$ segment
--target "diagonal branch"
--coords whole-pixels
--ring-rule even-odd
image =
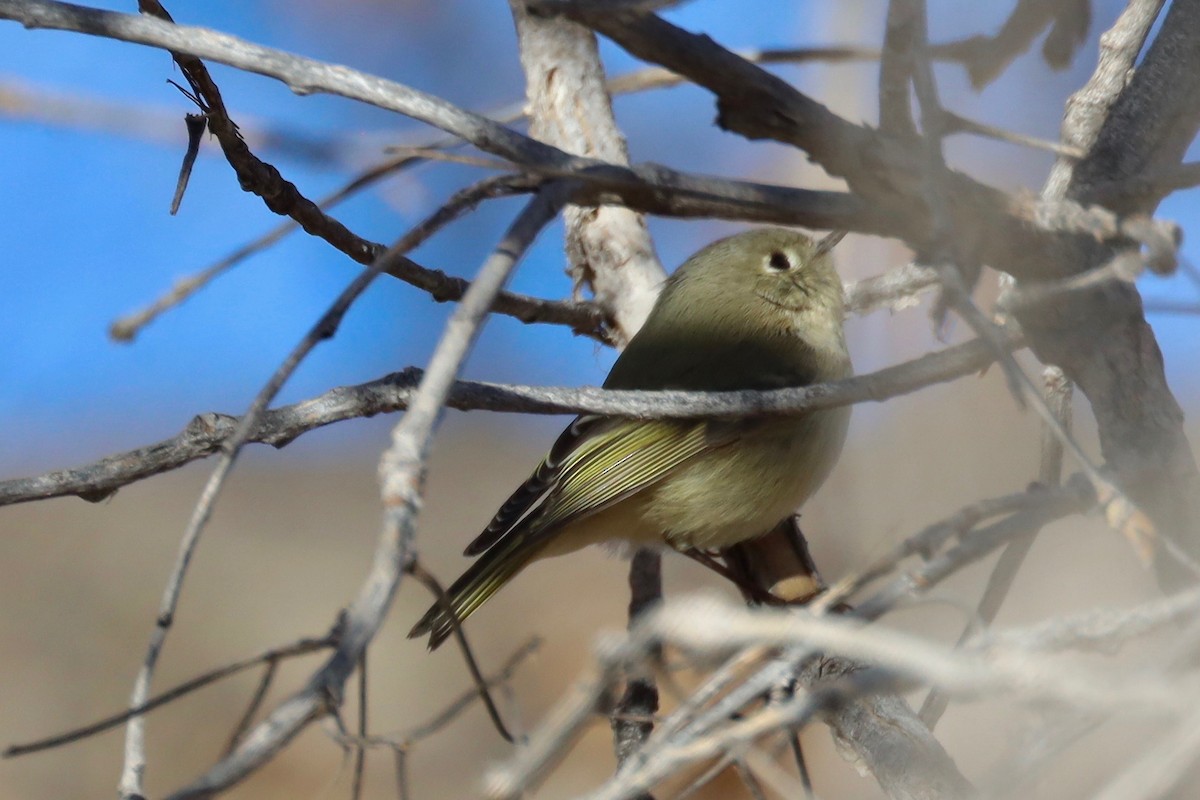
[[[233,751],[197,779],[170,796],[174,799],[205,797],[239,782],[271,758],[307,725],[341,703],[344,686],[383,621],[399,583],[411,551],[416,516],[420,506],[426,463],[438,417],[456,374],[476,338],[496,294],[540,230],[556,214],[564,198],[552,187],[542,190],[520,214],[484,266],[448,322],[405,416],[393,431],[392,447],[385,453],[380,467],[385,517],[372,568],[346,614],[343,635],[334,654],[311,678],[305,688],[283,701]]]

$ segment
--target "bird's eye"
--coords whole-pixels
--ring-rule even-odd
[[[766,264],[769,269],[776,271],[786,271],[791,269],[792,265],[791,261],[787,255],[781,251],[773,251],[769,256]]]

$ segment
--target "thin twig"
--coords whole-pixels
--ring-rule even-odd
[[[1081,490],[1077,480],[1058,490],[1042,490],[1028,494],[1026,506],[995,523],[965,535],[960,542],[943,554],[929,560],[919,567],[895,579],[855,608],[854,616],[869,620],[876,619],[913,595],[925,592],[966,565],[977,561],[1013,540],[1030,535],[1051,522],[1071,514],[1082,513],[1097,504],[1088,487]]]
[[[357,730],[359,742],[368,738],[368,721],[367,717],[368,699],[368,651],[365,647],[360,657],[357,670],[358,678],[358,693],[357,702],[358,708]],[[354,760],[351,793],[352,800],[360,800],[364,783],[366,754],[366,748],[357,743],[354,747]]]
[[[641,669],[627,673],[625,691],[614,707],[611,723],[618,769],[645,744],[653,729],[653,724],[632,718],[652,719],[659,707],[659,692],[651,671]],[[629,580],[631,597],[628,608],[628,625],[631,630],[639,623],[642,617],[662,602],[661,554],[644,548],[638,550],[631,561]],[[661,653],[656,653],[651,658],[661,658]]]
[[[453,613],[448,596],[439,581],[414,558],[404,570],[418,580],[433,596],[436,602],[449,611],[453,634],[475,686],[477,692],[496,731],[509,743],[514,743],[515,739],[503,722],[500,712],[492,698],[486,680],[470,647],[458,617]]]
[[[407,749],[419,741],[440,732],[474,702],[482,697],[478,687],[474,687],[464,692],[441,711],[426,721],[416,725],[401,733],[386,738]],[[501,687],[507,684],[523,661],[537,651],[542,646],[542,640],[535,636],[516,649],[496,672],[483,681],[484,688]]]
[[[1128,642],[1167,627],[1194,620],[1200,608],[1200,588],[1194,588],[1169,597],[1158,599],[1127,608],[1100,608],[1054,618],[1041,623],[1003,631],[983,630],[965,642],[965,648],[986,650],[995,645],[1030,652],[1052,652],[1073,650],[1115,653]],[[1169,659],[1167,667],[1175,662]]]
[[[179,280],[168,293],[155,300],[150,306],[114,321],[109,328],[110,336],[119,341],[130,341],[158,316],[184,301],[219,275],[251,255],[278,241],[293,228],[293,224],[284,224],[198,273]],[[567,325],[576,333],[603,340],[604,315],[590,303],[575,301],[554,301],[511,292],[502,292],[496,299],[493,310],[529,324],[542,323]],[[385,273],[426,292],[436,302],[453,302],[461,299],[468,284],[466,280],[420,264],[408,258],[398,258],[389,265]],[[475,204],[483,200],[526,193],[534,190],[541,180],[503,174],[472,185]],[[367,241],[367,250],[379,254],[385,249],[383,245]]]
[[[766,796],[757,778],[747,765],[743,759],[736,759],[733,763],[739,777],[749,793],[751,800],[767,800]]]
[[[12,745],[4,750],[2,757],[9,758],[25,755],[73,743],[114,728],[134,716],[144,714],[218,681],[237,674],[260,664],[266,665],[268,673],[273,672],[277,664],[283,660],[305,655],[336,646],[337,631],[321,639],[303,639],[291,644],[267,650],[257,655],[212,670],[185,682],[148,700],[140,706],[126,710],[80,728],[40,740]]]
[[[848,574],[837,581],[808,606],[815,613],[829,613],[869,583],[891,573],[903,560],[918,554],[927,561],[951,538],[961,539],[982,522],[1001,515],[1014,513],[1028,507],[1035,497],[1030,491],[988,498],[963,507],[951,515],[925,527],[915,535],[905,538],[889,552],[866,566]]]
[[[194,164],[199,152],[200,144],[207,127],[207,118],[202,114],[187,114],[185,118],[188,136],[188,145],[182,161],[175,192],[168,212],[173,216],[176,215],[182,201]]]
[[[241,741],[265,700],[277,673],[278,661],[269,661],[266,665],[254,693],[234,728],[230,734],[223,752],[227,756]]]
[[[1063,158],[1078,160],[1084,156],[1084,150],[1059,142],[1042,139],[1031,135],[1009,130],[970,119],[951,111],[942,109],[946,134],[969,133],[1017,145],[1051,152]]]
[[[171,795],[172,800],[209,796],[243,779],[282,749],[302,728],[339,703],[344,686],[358,660],[380,626],[400,582],[406,564],[410,563],[415,520],[420,506],[424,472],[432,438],[446,396],[495,298],[516,264],[543,226],[556,214],[563,200],[561,191],[545,187],[519,215],[482,268],[448,322],[407,412],[393,432],[392,444],[381,461],[380,471],[386,519],[371,568],[347,614],[343,636],[335,653],[312,677],[306,687],[279,705],[247,738],[238,749],[191,783]]]
[[[842,119],[782,81],[707,40],[700,42],[649,14],[630,19],[564,8],[564,12],[621,39],[620,44],[638,51],[640,42],[654,41],[659,58],[700,84],[729,97],[723,105],[722,122],[727,128],[753,136],[768,136],[803,147],[833,175],[846,177],[860,198],[843,193],[777,189],[775,193],[790,199],[786,205],[758,202],[752,207],[731,197],[714,204],[711,198],[678,198],[682,174],[651,165],[627,168],[570,155],[436,97],[381,78],[261,46],[215,31],[43,0],[0,0],[0,18],[15,19],[28,27],[73,30],[159,47],[223,63],[280,80],[302,94],[328,92],[365,102],[427,122],[526,169],[601,172],[620,179],[622,204],[645,211],[686,215],[723,208],[738,218],[868,232],[919,239],[927,229],[910,197],[898,198],[895,189],[911,184],[911,160],[878,132]],[[959,206],[970,209],[974,219],[987,219],[990,231],[970,239],[978,258],[1012,272],[1048,269],[1042,246],[1054,243],[1022,217],[1009,196],[957,174],[954,185]],[[762,128],[767,118],[776,121],[770,131]],[[685,37],[691,45],[690,52],[680,49]],[[686,63],[673,63],[687,52]],[[781,102],[790,110],[777,111]]]
[[[1200,567],[1185,554],[1176,550],[1171,541],[1160,537],[1149,517],[1114,483],[1104,476],[1055,415],[1032,380],[1008,352],[997,352],[999,361],[1007,366],[1015,396],[1025,398],[1041,418],[1045,425],[1070,453],[1090,482],[1101,505],[1106,522],[1128,540],[1138,558],[1145,564],[1152,564],[1157,544],[1161,543],[1164,550],[1178,560],[1182,566],[1200,576]],[[960,315],[981,337],[994,340],[1000,329],[984,315],[966,294],[956,273],[946,267],[940,270],[944,286],[949,290],[951,301]]]
[[[349,307],[384,270],[465,210],[473,202],[475,186],[459,193],[377,259],[370,269],[365,270],[349,285],[288,355],[257,395],[230,435],[221,442],[221,456],[198,500],[182,538],[177,558],[164,590],[155,626],[131,696],[130,707],[135,708],[146,703],[157,662],[182,592],[183,581],[203,530],[237,458],[267,407],[305,357],[320,343],[332,337]],[[141,794],[142,777],[145,767],[143,717],[132,716],[127,727],[125,765],[122,772],[121,789],[123,796],[130,797]]]
[[[119,341],[131,340],[148,324],[164,312],[182,303],[221,274],[255,254],[269,247],[301,227],[290,219],[199,272],[177,281],[170,291],[144,309],[121,317],[110,325],[110,334]],[[420,143],[392,148],[401,154],[371,167],[316,203],[323,210],[328,210],[362,190],[405,169],[424,163],[432,153],[463,142],[457,136],[442,136],[423,139]],[[798,49],[785,48],[739,51],[742,56],[753,63],[801,63],[811,61],[841,62],[878,60],[879,51],[869,48],[836,46]],[[633,93],[683,83],[685,78],[661,68],[649,67],[607,80],[605,86],[611,94]],[[497,122],[508,124],[524,118],[524,103],[512,103],[486,115]]]
[[[1005,548],[993,568],[976,609],[975,617],[960,635],[957,646],[961,647],[977,631],[976,627],[986,628],[994,622],[1036,537],[1032,536],[1014,541]],[[1047,366],[1043,371],[1044,396],[1053,413],[1065,430],[1070,430],[1072,386],[1060,369]],[[1038,473],[1038,485],[1055,488],[1060,485],[1063,462],[1063,446],[1061,440],[1044,424],[1041,433],[1041,449]],[[947,707],[949,698],[933,689],[926,698],[919,713],[922,720],[930,730],[934,729]]]
[[[999,363],[1003,366],[1014,396],[1020,404],[1026,401],[1032,405],[1047,427],[1073,456],[1091,482],[1109,523],[1129,540],[1139,558],[1148,565],[1153,559],[1156,531],[1149,519],[1116,485],[1103,476],[1055,416],[1038,389],[1009,352],[1003,350],[998,327],[979,310],[964,287],[958,271],[948,264],[961,261],[949,250],[952,246],[952,218],[945,208],[948,198],[946,188],[947,170],[942,151],[943,121],[935,83],[926,47],[926,21],[924,0],[902,0],[911,5],[921,24],[915,27],[917,42],[913,81],[922,114],[925,147],[928,161],[926,193],[934,218],[934,240],[952,258],[937,267],[946,298],[959,314],[979,336],[996,344]]]
[[[475,702],[482,698],[478,687],[473,687],[461,694],[444,708],[427,720],[403,731],[365,736],[348,736],[339,732],[337,737],[340,745],[364,749],[386,747],[398,752],[407,753],[415,744],[442,731]],[[524,660],[537,651],[543,642],[537,637],[533,637],[514,651],[498,671],[484,679],[483,686],[500,688],[508,683]]]

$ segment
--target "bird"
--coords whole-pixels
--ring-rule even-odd
[[[638,420],[584,413],[570,423],[538,466],[499,509],[485,529],[464,550],[477,559],[411,629],[409,639],[429,634],[429,650],[437,648],[460,624],[532,561],[575,551],[593,543],[613,542],[680,550],[724,548],[763,535],[796,511],[821,485],[839,457],[849,426],[848,406],[768,418]],[[691,256],[668,278],[647,319],[616,360],[603,386],[611,389],[723,391],[796,387],[848,377],[853,371],[844,336],[844,291],[829,252],[843,234],[835,233],[815,242],[804,233],[782,228],[758,228],[717,240]]]

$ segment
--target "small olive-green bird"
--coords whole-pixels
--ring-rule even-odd
[[[448,609],[436,603],[410,631],[410,638],[430,633],[429,648],[435,648],[453,632],[451,613],[461,622],[533,560],[565,553],[611,539],[639,546],[664,545],[681,550],[722,548],[765,534],[802,504],[823,482],[840,454],[849,421],[848,407],[768,419],[642,421],[586,414],[574,419],[530,477],[514,492],[464,554],[480,558],[448,589]],[[616,389],[739,390],[793,387],[848,377],[852,370],[843,332],[843,290],[828,253],[840,235],[814,242],[801,233],[782,229],[758,229],[719,240],[693,255],[670,277],[647,320],[616,361],[603,386]]]

